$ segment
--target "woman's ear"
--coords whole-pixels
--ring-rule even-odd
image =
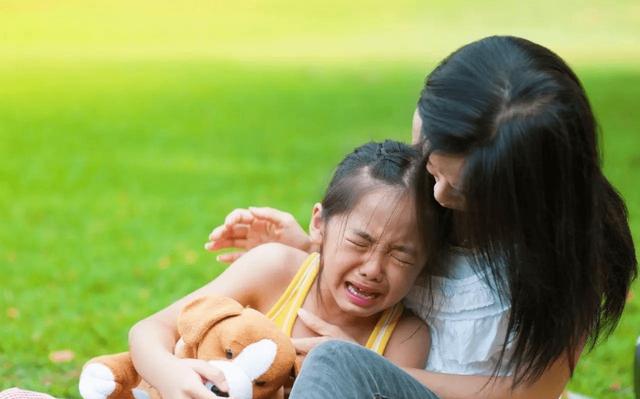
[[[312,213],[309,229],[309,234],[311,242],[318,247],[322,244],[322,240],[324,233],[324,222],[322,212],[322,207],[321,203],[316,203],[313,208]]]

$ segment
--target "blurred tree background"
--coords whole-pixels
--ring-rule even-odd
[[[0,390],[13,386],[45,391],[59,397],[77,397],[77,378],[83,362],[94,355],[125,350],[128,328],[137,320],[210,280],[223,269],[202,247],[209,232],[234,206],[269,205],[289,210],[306,224],[312,204],[319,198],[335,164],[348,151],[367,140],[389,138],[409,141],[411,115],[425,76],[445,56],[463,44],[491,34],[510,34],[525,37],[555,50],[575,68],[584,83],[601,125],[605,172],[627,200],[634,237],[640,233],[640,134],[640,116],[636,109],[640,95],[640,4],[636,1],[446,1],[266,1],[34,0],[0,0],[0,276]],[[582,358],[570,388],[597,398],[632,398],[632,354],[640,324],[638,301],[632,294],[620,326],[610,338]]]

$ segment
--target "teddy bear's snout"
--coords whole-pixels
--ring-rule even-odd
[[[237,399],[251,399],[253,391],[253,384],[255,380],[269,369],[275,360],[277,352],[277,344],[271,340],[267,339],[263,339],[245,347],[238,355],[235,359],[229,361],[223,360],[218,360],[210,361],[210,363],[220,369],[223,373],[229,388],[229,393],[226,397],[232,396]],[[207,388],[212,390],[214,394],[224,397],[213,390],[214,384],[208,383]],[[257,381],[255,385],[261,385],[263,381]]]

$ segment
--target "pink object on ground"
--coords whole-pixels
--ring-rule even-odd
[[[0,392],[0,399],[55,399],[55,398],[47,394],[31,391],[24,390],[17,388],[11,388]]]

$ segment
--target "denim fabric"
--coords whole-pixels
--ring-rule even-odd
[[[422,384],[381,356],[359,345],[336,341],[330,341],[315,348],[306,358],[300,373],[296,380],[289,399],[335,399],[339,398],[356,399],[438,399],[436,395],[425,388]]]

